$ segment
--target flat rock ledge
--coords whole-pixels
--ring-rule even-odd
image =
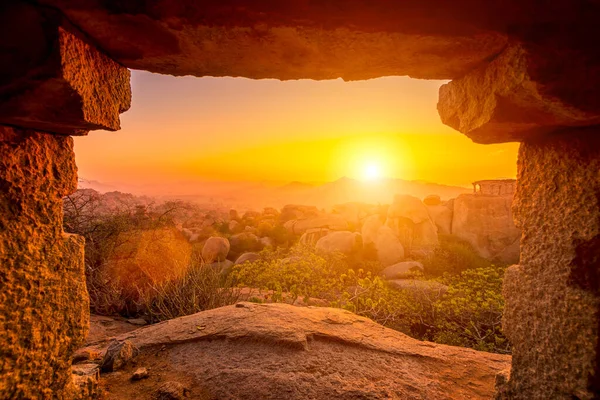
[[[493,397],[496,376],[510,367],[511,357],[468,349],[419,341],[394,330],[386,328],[368,319],[340,309],[313,307],[297,307],[285,304],[259,304],[243,302],[234,305],[211,310],[145,327],[115,337],[110,343],[130,341],[140,354],[120,371],[101,375],[100,384],[108,399],[154,398],[164,381],[177,381],[189,389],[189,398],[216,399],[427,399],[489,399]],[[139,367],[149,368],[150,376],[142,381],[132,383],[129,379],[132,372]],[[104,343],[86,349],[102,355],[108,346]]]

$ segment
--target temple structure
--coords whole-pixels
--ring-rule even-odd
[[[477,181],[472,183],[473,185],[474,194],[486,195],[491,196],[511,196],[515,193],[516,185],[516,179],[499,179],[495,180],[483,180]]]

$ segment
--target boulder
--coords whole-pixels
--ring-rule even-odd
[[[428,212],[427,208],[418,198],[407,195],[397,195],[388,209],[388,216],[385,225],[392,229],[402,245],[406,253],[410,254],[414,251],[427,253],[433,251],[438,245],[437,229]]]
[[[436,227],[439,234],[451,234],[452,228],[453,209],[445,205],[440,205],[426,205],[427,210]]]
[[[347,256],[355,255],[361,251],[363,246],[361,235],[359,233],[347,231],[340,231],[336,232],[332,232],[318,240],[315,247],[318,251],[326,253],[341,253]]]
[[[256,253],[250,252],[246,252],[239,256],[235,262],[235,265],[242,264],[246,262],[253,262],[260,259],[260,256]]]
[[[202,252],[202,259],[207,265],[216,261],[224,261],[226,258],[230,250],[230,242],[226,238],[218,237],[210,237],[205,243]]]
[[[385,268],[382,272],[382,276],[387,280],[401,279],[410,277],[416,272],[424,273],[424,268],[422,263],[414,261],[406,261],[404,262],[400,262]]]
[[[189,391],[186,386],[178,382],[172,381],[167,381],[158,388],[154,397],[157,400],[182,400],[188,397]]]
[[[299,240],[299,243],[306,246],[314,246],[318,240],[332,232],[328,229],[324,228],[316,228],[314,229],[310,229],[303,233]]]
[[[274,245],[273,239],[269,237],[261,237],[259,240],[263,247],[273,247]]]
[[[427,206],[437,206],[441,204],[441,199],[439,195],[427,195],[423,201],[423,203]]]
[[[216,271],[221,274],[225,275],[229,274],[229,273],[234,265],[234,262],[229,260],[225,260],[223,261],[219,261],[208,264],[205,264],[204,268],[210,268]]]
[[[255,233],[245,231],[241,233],[230,236],[229,240],[231,247],[231,258],[236,259],[242,254],[246,252],[253,252],[260,251],[264,247],[259,238]]]
[[[116,339],[129,340],[140,349],[146,367],[167,377],[176,376],[183,387],[189,388],[194,396],[213,399],[285,399],[289,400],[318,399],[432,399],[443,400],[466,399],[488,399],[494,396],[494,376],[510,366],[510,356],[420,341],[344,310],[324,307],[299,307],[286,304],[259,304],[243,302],[147,326]],[[141,380],[134,385],[122,384],[124,377],[114,374],[108,374],[102,378],[115,398],[140,398],[140,393],[155,393],[157,383],[151,379]]]
[[[361,229],[361,232],[363,239],[364,244],[375,243],[378,233],[379,229],[383,226],[383,222],[379,215],[373,215],[368,217],[364,220],[363,225]]]
[[[512,196],[488,196],[472,194],[464,194],[455,199],[452,226],[452,234],[470,243],[481,256],[487,259],[503,258],[508,261],[517,259],[521,230],[514,225],[512,210]]]
[[[385,267],[396,263],[403,260],[405,256],[404,248],[392,230],[385,226],[381,226],[378,231],[374,244],[378,261]]]
[[[116,371],[122,368],[137,355],[138,351],[136,347],[128,340],[116,341],[111,343],[104,354],[100,369],[104,372],[111,372]]]
[[[228,223],[228,227],[229,231],[234,233],[240,231],[240,223],[236,220],[232,220]]]
[[[326,214],[320,216],[304,219],[291,220],[285,223],[284,226],[290,233],[300,235],[311,229],[315,229],[319,228],[332,230],[335,231],[342,231],[348,229],[348,224],[345,219],[340,216]]]

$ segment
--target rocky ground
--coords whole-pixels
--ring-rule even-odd
[[[95,374],[103,363],[99,385],[106,399],[287,399],[490,399],[493,395],[496,376],[510,367],[510,356],[494,354],[419,341],[346,311],[331,308],[299,307],[283,304],[259,304],[244,302],[164,322],[123,333],[109,341],[97,340],[79,353],[89,355],[73,367],[82,374]]]

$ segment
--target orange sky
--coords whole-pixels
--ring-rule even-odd
[[[423,180],[445,184],[466,185],[477,179],[515,176],[517,144],[477,145],[461,134],[441,124],[436,108],[438,88],[444,82],[416,80],[404,77],[394,77],[355,82],[301,80],[297,81],[253,80],[238,78],[215,78],[173,77],[132,71],[132,109],[121,116],[122,130],[114,133],[98,131],[74,140],[80,177],[106,182],[135,183],[188,180],[258,180],[319,182],[334,180],[344,176],[360,178],[374,170],[386,177]]]

